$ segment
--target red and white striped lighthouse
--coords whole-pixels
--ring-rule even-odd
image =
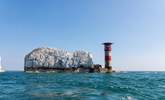
[[[112,53],[112,47],[111,47],[113,43],[109,42],[105,42],[104,44],[103,42],[105,54],[105,68],[112,69],[111,62],[112,64],[112,56],[111,51]]]

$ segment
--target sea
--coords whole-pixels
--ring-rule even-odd
[[[165,100],[165,72],[128,72],[106,73],[27,73],[19,71],[8,72],[0,73],[0,100]]]

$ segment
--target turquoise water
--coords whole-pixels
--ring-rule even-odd
[[[7,72],[3,73],[0,73],[0,100],[165,100],[165,72],[124,72],[108,74],[94,73],[34,73],[14,72]]]

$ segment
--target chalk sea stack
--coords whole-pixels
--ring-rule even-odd
[[[24,69],[26,71],[56,71],[54,72],[63,71],[78,71],[81,69],[79,68],[88,69],[92,68],[93,65],[92,56],[89,52],[83,51],[68,52],[68,51],[58,49],[54,48],[38,48],[36,49],[35,49],[31,52],[25,56]]]

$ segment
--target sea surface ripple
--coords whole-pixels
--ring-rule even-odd
[[[0,73],[0,100],[165,100],[165,72],[130,72],[108,73],[72,73],[35,73],[15,72],[7,72],[3,73]]]

